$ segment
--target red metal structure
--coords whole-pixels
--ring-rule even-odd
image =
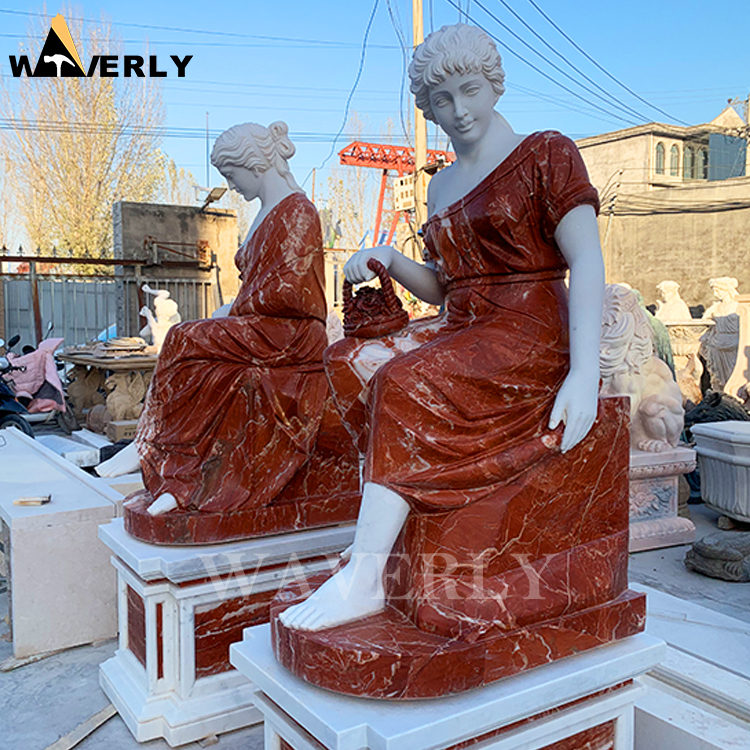
[[[382,173],[375,226],[373,236],[373,242],[377,243],[381,223],[384,197],[387,180],[388,170],[395,170],[401,176],[414,172],[415,166],[414,149],[406,146],[400,146],[369,143],[356,141],[351,143],[339,152],[340,164],[381,169]],[[427,167],[444,163],[449,163],[455,160],[455,153],[437,150],[427,150]],[[395,212],[386,243],[390,245],[401,212]]]

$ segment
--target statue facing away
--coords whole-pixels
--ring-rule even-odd
[[[146,490],[131,496],[125,508],[125,528],[137,537],[156,543],[207,543],[341,522],[355,516],[358,467],[356,453],[331,404],[323,366],[323,352],[327,344],[323,252],[318,212],[294,180],[287,161],[295,152],[283,122],[265,127],[251,123],[235,126],[218,137],[211,158],[228,183],[248,201],[258,198],[262,206],[235,260],[243,285],[225,317],[179,323],[168,330],[133,443],[97,469],[101,475],[115,475],[141,469]]]
[[[280,661],[300,677],[333,690],[377,697],[428,697],[467,689],[643,629],[643,598],[627,590],[628,507],[628,416],[624,398],[598,399],[600,334],[604,276],[596,219],[598,199],[574,142],[553,130],[518,136],[494,107],[504,90],[504,74],[495,45],[481,29],[460,24],[441,28],[416,49],[409,72],[418,107],[451,138],[457,161],[432,177],[428,198],[429,218],[424,228],[427,263],[416,264],[387,245],[360,251],[345,266],[346,279],[356,284],[374,277],[368,262],[377,259],[402,286],[430,304],[446,306],[439,316],[414,321],[397,333],[375,339],[347,338],[326,350],[326,369],[343,421],[364,452],[364,485],[356,535],[348,563],[307,597],[294,587],[281,593],[272,607],[274,648]],[[570,291],[563,282],[570,268]]]

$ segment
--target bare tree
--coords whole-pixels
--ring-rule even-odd
[[[165,178],[159,197],[164,203],[175,205],[196,205],[196,191],[197,181],[191,171],[177,166],[173,159],[165,158]]]
[[[55,246],[71,251],[76,256],[97,256],[110,248],[112,235],[111,206],[117,200],[148,201],[156,197],[164,179],[164,158],[160,150],[164,111],[158,79],[148,78],[99,77],[98,72],[90,77],[50,78],[28,78],[23,76],[2,87],[0,94],[4,115],[11,123],[7,145],[15,177],[16,211],[33,246],[48,251]],[[69,28],[84,61],[97,54],[117,54],[123,45],[106,21],[96,25],[72,22]],[[36,28],[30,30],[23,50],[34,66],[49,27],[49,18],[40,17]]]

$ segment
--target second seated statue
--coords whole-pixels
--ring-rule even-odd
[[[130,497],[125,507],[125,527],[134,536],[155,543],[208,543],[336,523],[356,517],[359,468],[356,453],[332,405],[323,365],[323,353],[327,344],[323,246],[318,212],[294,179],[286,161],[296,152],[282,121],[267,127],[249,122],[229,129],[216,140],[211,158],[228,183],[248,201],[260,199],[261,209],[235,259],[243,283],[232,306],[213,319],[179,323],[168,330],[133,444],[97,468],[100,475],[111,476],[141,468],[146,489]]]
[[[494,107],[504,90],[504,74],[495,45],[481,29],[460,24],[433,32],[415,52],[409,72],[418,107],[451,138],[457,161],[435,175],[429,186],[425,265],[414,263],[388,246],[359,251],[346,265],[345,274],[353,284],[372,279],[371,260],[378,260],[399,283],[429,303],[446,307],[438,317],[412,323],[397,334],[366,341],[350,337],[328,349],[325,360],[337,407],[365,455],[363,496],[355,539],[348,564],[312,592],[290,586],[272,606],[274,647],[280,662],[308,681],[342,692],[388,698],[425,697],[460,691],[642,630],[645,599],[627,589],[629,439],[626,400],[599,397],[599,351],[604,275],[596,218],[599,201],[574,142],[553,130],[518,136]],[[569,294],[563,280],[570,269]]]

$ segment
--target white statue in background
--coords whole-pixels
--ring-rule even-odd
[[[680,285],[676,282],[671,280],[666,280],[659,283],[656,288],[660,294],[662,299],[657,302],[657,309],[655,315],[658,319],[665,323],[675,323],[688,321],[692,319],[688,305],[684,302],[679,293],[679,289]]]
[[[700,353],[706,361],[711,378],[711,388],[715,391],[723,391],[725,385],[731,376],[736,364],[739,344],[738,285],[738,279],[731,277],[719,277],[708,280],[716,301],[704,312],[703,319],[712,319],[716,324],[701,337]]]
[[[600,351],[600,367],[602,379],[601,395],[626,395],[630,397],[631,420],[631,448],[660,453],[677,445],[683,427],[684,417],[681,392],[668,366],[654,354],[654,333],[634,293],[620,285],[606,285]]]
[[[146,318],[148,324],[139,332],[144,338],[150,335],[158,353],[160,352],[168,330],[175,324],[180,323],[182,319],[178,311],[178,305],[170,296],[170,292],[163,289],[152,289],[145,283],[141,289],[146,293],[154,296],[154,302],[155,316],[146,304],[141,308],[140,315]]]
[[[737,299],[739,295],[738,288],[738,279],[731,277],[717,277],[709,280],[709,285],[715,297],[715,302],[708,307],[703,315],[703,319],[714,319],[718,317],[731,315],[737,312],[738,303]]]

